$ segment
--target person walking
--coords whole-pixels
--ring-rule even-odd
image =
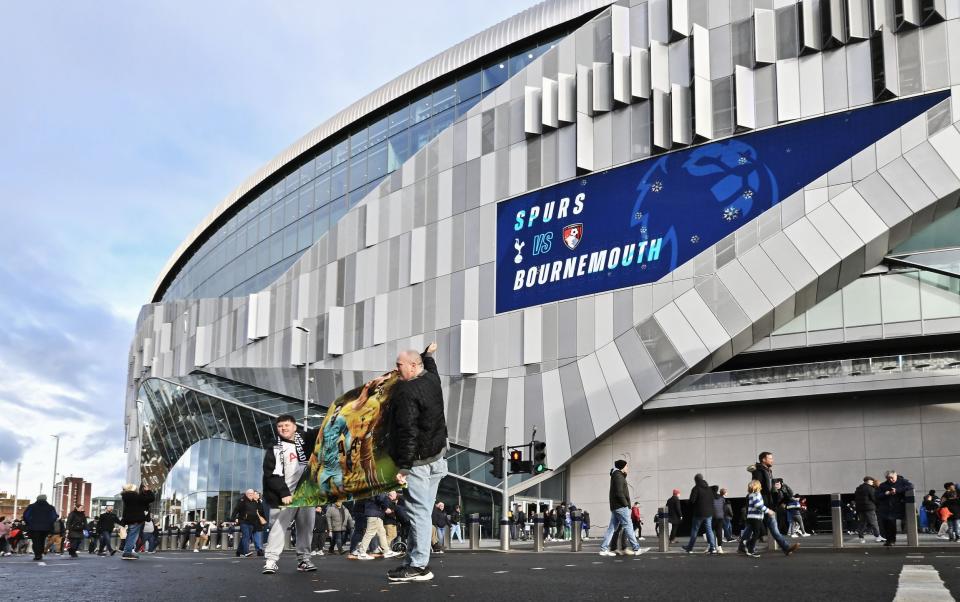
[[[325,510],[323,506],[317,506],[315,509],[314,526],[311,547],[311,556],[324,556],[323,550],[327,538],[327,534],[329,529]]]
[[[692,515],[692,521],[690,538],[686,546],[682,546],[683,550],[689,554],[693,552],[701,525],[705,526],[708,545],[707,554],[717,554],[717,546],[712,527],[714,512],[713,502],[714,498],[714,493],[702,475],[698,473],[694,477],[695,484],[691,491],[689,499]]]
[[[444,511],[444,502],[437,502],[432,511],[431,518],[433,529],[431,540],[433,553],[442,555],[444,553],[445,541],[445,532],[448,527],[449,521]],[[515,533],[510,536],[515,539]]]
[[[193,550],[195,553],[208,548],[210,525],[206,520],[201,520],[196,527],[196,536]]]
[[[77,503],[68,516],[66,523],[66,531],[68,538],[68,551],[71,558],[79,558],[77,552],[81,547],[84,535],[84,531],[86,527],[87,519],[81,504]]]
[[[111,537],[114,529],[119,522],[119,518],[115,512],[113,506],[107,506],[104,512],[99,515],[97,519],[97,527],[96,527],[98,543],[98,555],[103,556],[105,548],[111,556],[116,553],[111,544]]]
[[[461,524],[462,514],[459,505],[455,505],[453,510],[450,515],[449,519],[451,532],[451,543],[455,538],[462,543],[463,539],[461,533]],[[525,516],[521,508],[515,514],[516,523],[518,524],[519,534],[522,540],[524,538],[523,531],[525,523]]]
[[[46,550],[45,545],[47,538],[59,517],[53,506],[48,503],[46,494],[39,494],[34,503],[28,505],[23,514],[25,526],[32,544],[34,555],[34,561],[41,561]]]
[[[432,509],[440,482],[449,470],[444,455],[448,447],[448,441],[442,388],[436,363],[432,356],[438,346],[433,341],[422,354],[409,350],[399,354],[395,362],[400,381],[393,388],[387,419],[389,438],[388,452],[399,470],[397,481],[408,486],[405,495],[406,512],[410,525],[410,548],[402,566],[387,572],[390,581],[427,581],[434,578],[429,566]]]
[[[62,518],[58,518],[54,524],[53,531],[49,534],[45,544],[47,553],[62,555],[64,542],[64,537],[66,533],[65,523]]]
[[[753,479],[748,485],[748,491],[746,513],[746,525],[741,533],[741,540],[743,547],[743,554],[756,558],[760,556],[756,551],[756,543],[762,534],[764,518],[768,516],[772,518],[776,513],[765,506],[761,492],[761,482]]]
[[[751,473],[753,480],[757,480],[761,486],[760,492],[765,506],[775,513],[765,513],[762,519],[768,533],[776,542],[787,556],[791,554],[800,546],[796,543],[790,545],[780,532],[776,518],[776,507],[780,505],[782,500],[781,486],[775,484],[775,480],[773,476],[774,456],[772,452],[764,451],[759,454],[757,464],[748,466],[747,470]],[[738,548],[738,552],[745,552],[743,537],[741,535],[741,542]]]
[[[733,537],[733,513],[732,506],[729,500],[725,497],[727,492],[726,488],[721,488],[719,491],[720,495],[723,500],[723,510],[724,514],[722,522],[723,542],[726,543],[735,541]]]
[[[277,443],[270,449],[266,450],[263,463],[263,484],[265,501],[270,507],[268,520],[269,532],[265,551],[266,559],[262,574],[275,574],[278,569],[278,561],[288,539],[291,522],[296,522],[296,532],[300,535],[297,539],[296,549],[298,561],[297,570],[301,572],[311,572],[317,570],[310,559],[311,536],[315,511],[313,507],[289,507],[294,492],[303,478],[309,478],[308,463],[311,452],[315,446],[319,428],[300,433],[295,419],[290,414],[282,414],[276,420]]]
[[[811,534],[805,531],[802,514],[801,495],[795,494],[786,501],[788,532],[791,537],[807,537]]]
[[[121,522],[126,528],[126,536],[123,546],[122,559],[127,560],[134,560],[139,559],[139,555],[135,552],[136,545],[144,524],[150,518],[149,511],[149,506],[155,499],[155,494],[143,485],[138,488],[134,485],[128,483],[123,486],[121,496],[123,503],[123,513]]]
[[[717,547],[717,553],[722,554],[723,550],[722,544],[724,541],[724,535],[723,526],[726,501],[718,485],[712,485],[711,489],[713,493],[713,498],[712,502],[713,506],[712,526]]]
[[[631,523],[638,541],[643,541],[642,534],[642,524],[643,526],[640,504],[639,502],[635,502],[631,510]]]
[[[254,489],[247,489],[235,507],[231,519],[239,524],[241,535],[235,552],[236,556],[250,557],[254,553],[248,549],[254,540],[254,531],[259,529],[261,524],[260,504],[258,504]]]
[[[877,515],[879,519],[881,534],[885,540],[883,546],[888,547],[895,545],[897,533],[897,520],[905,520],[905,500],[906,492],[914,488],[912,483],[905,478],[900,476],[893,470],[888,470],[885,474],[885,481],[878,486],[876,494]]]
[[[611,515],[607,530],[600,547],[600,556],[615,556],[616,554],[609,549],[618,527],[624,531],[632,549],[624,549],[623,553],[627,555],[635,555],[641,553],[639,544],[631,527],[630,514],[630,501],[629,486],[626,478],[628,470],[626,460],[619,459],[614,462],[614,467],[610,472],[609,504]]]
[[[400,528],[406,521],[404,513],[403,505],[399,503],[397,491],[391,491],[386,494],[387,500],[387,505],[384,511],[384,527],[387,538],[385,549],[392,549],[393,544],[397,537]]]
[[[960,542],[960,495],[954,490],[947,490],[944,494],[941,500],[941,506],[947,509],[950,513],[947,522],[948,526],[947,533],[950,541]]]
[[[878,544],[886,540],[881,536],[877,520],[876,507],[876,492],[875,479],[870,476],[865,476],[862,483],[857,487],[854,494],[855,498],[856,509],[858,514],[858,524],[857,533],[858,539],[861,544],[865,543],[864,534],[868,525]]]
[[[356,556],[356,560],[372,560],[376,557],[367,553],[372,540],[376,537],[379,545],[383,550],[382,558],[389,558],[400,555],[389,548],[389,543],[384,526],[385,511],[390,508],[387,495],[377,495],[365,504],[364,511],[366,518],[366,528],[360,542]]]
[[[671,497],[667,500],[665,505],[667,509],[668,519],[670,526],[669,543],[675,543],[677,539],[677,532],[681,523],[683,518],[681,503],[679,497],[680,489],[673,489]]]
[[[345,542],[347,533],[353,529],[353,519],[351,514],[347,509],[343,507],[342,502],[338,500],[327,510],[327,520],[329,529],[330,541],[328,553],[332,554],[335,547],[338,554],[344,554],[343,546]]]

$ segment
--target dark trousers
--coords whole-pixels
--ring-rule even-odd
[[[69,552],[70,556],[75,557],[77,556],[77,551],[81,548],[82,544],[82,536],[80,537],[69,537]]]
[[[311,549],[315,551],[322,551],[326,541],[327,533],[324,529],[324,531],[314,531]]]
[[[342,531],[333,531],[330,539],[329,552],[333,553],[335,546],[338,552],[342,552],[345,538],[346,532]]]
[[[111,532],[103,532],[98,535],[99,543],[98,553],[102,553],[105,549],[109,552],[113,553],[113,549],[111,545]]]
[[[884,518],[880,520],[880,525],[881,533],[885,540],[886,540],[885,545],[892,545],[896,543],[897,527],[896,519]]]
[[[747,525],[746,530],[749,531],[749,539],[745,544],[743,541],[743,533],[741,533],[741,546],[745,546],[751,553],[755,553],[755,546],[761,535],[763,530],[763,521],[759,519],[747,519]]]
[[[45,531],[34,531],[30,530],[30,537],[34,554],[36,560],[41,560],[45,549],[45,543],[49,533]]]
[[[670,526],[669,541],[674,542],[677,537],[677,533],[680,525],[679,521],[677,522],[670,522]]]

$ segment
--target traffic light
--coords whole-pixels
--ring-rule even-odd
[[[541,441],[534,441],[532,446],[533,448],[533,474],[540,474],[548,470],[546,463],[546,444]]]
[[[493,448],[490,453],[492,457],[492,468],[490,472],[496,479],[504,479],[503,469],[504,451],[502,446],[498,446]]]
[[[523,472],[522,459],[522,453],[520,449],[511,449],[509,459],[510,460],[509,467],[510,473],[514,474]]]

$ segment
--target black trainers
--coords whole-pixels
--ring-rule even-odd
[[[418,581],[427,581],[432,580],[434,576],[428,567],[421,568],[410,566],[402,566],[395,569],[388,571],[388,579],[395,582]]]
[[[308,560],[302,560],[298,563],[297,570],[300,572],[308,572],[317,571],[316,567],[313,563]]]

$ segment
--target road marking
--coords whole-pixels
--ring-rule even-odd
[[[324,590],[314,590],[314,593],[321,593],[319,594],[328,593],[334,593],[339,591],[335,589],[326,589]]]
[[[531,570],[545,570],[545,567],[532,567]]]
[[[458,575],[449,575],[448,578],[461,578],[464,576]]]
[[[567,564],[563,566],[567,567],[574,567],[577,565],[573,564]]]
[[[502,570],[500,571],[494,571],[494,574],[504,574],[510,572],[506,570]]]
[[[945,586],[936,569],[930,565],[905,565],[900,575],[895,601],[907,602],[916,600],[931,601],[952,601],[953,598]]]

